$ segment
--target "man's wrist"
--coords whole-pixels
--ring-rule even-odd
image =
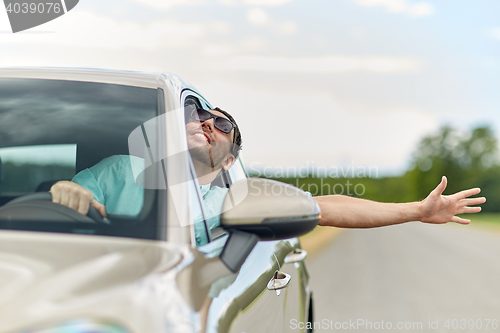
[[[422,212],[422,202],[410,202],[408,203],[403,203],[402,222],[420,221],[423,217]]]
[[[423,217],[423,206],[421,201],[417,201],[419,202],[413,202],[414,206],[414,215],[412,221],[421,221]]]

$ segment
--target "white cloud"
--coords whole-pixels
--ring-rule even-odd
[[[131,0],[133,1],[140,4],[157,9],[163,10],[167,10],[170,9],[175,6],[195,5],[199,5],[204,3],[204,0]]]
[[[434,13],[434,8],[432,4],[426,2],[422,2],[414,4],[412,4],[405,0],[355,0],[356,4],[366,7],[384,7],[388,12],[393,13],[403,13],[412,16],[417,17],[426,16],[430,15]]]
[[[224,44],[206,44],[202,49],[202,54],[209,57],[215,57],[226,56],[232,53],[234,48],[230,45]]]
[[[107,49],[120,48],[141,48],[154,49],[166,47],[185,47],[190,46],[208,33],[226,33],[231,30],[231,26],[223,22],[199,23],[187,23],[169,20],[156,21],[145,24],[140,24],[132,21],[118,20],[88,12],[80,10],[43,25],[43,27],[32,29],[24,33],[2,35],[2,44],[14,44],[35,45],[39,44],[48,45],[52,44],[65,46],[92,47]],[[44,31],[55,31],[55,33],[36,33],[37,29]]]
[[[267,43],[265,39],[257,35],[249,35],[245,37],[240,41],[240,45],[243,49],[250,50],[259,50],[264,48],[266,44]]]
[[[218,0],[218,3],[222,5],[229,6],[235,6],[242,3],[246,5],[255,6],[274,7],[284,5],[289,3],[294,0]],[[137,0],[135,1],[139,1],[141,0]]]
[[[383,169],[399,167],[403,168],[416,144],[423,135],[437,127],[437,119],[415,106],[395,106],[381,112],[375,111],[372,105],[365,103],[366,111],[361,114],[357,114],[349,109],[341,108],[331,96],[316,92],[304,92],[300,94],[284,93],[256,88],[245,87],[229,82],[210,80],[204,85],[197,84],[204,96],[224,109],[229,110],[241,127],[244,140],[244,155],[246,164],[259,163],[265,165],[282,166],[291,165],[300,166],[308,162],[320,165],[340,165],[348,160],[348,164],[377,166]],[[262,121],[265,117],[268,124],[273,124],[272,129],[262,136]]]
[[[352,28],[350,32],[352,37],[356,39],[363,39],[367,36],[367,32],[366,29],[360,26],[356,26]]]
[[[286,4],[294,0],[244,0],[243,2],[246,4],[254,6],[278,6]]]
[[[292,35],[296,33],[298,29],[298,27],[296,23],[292,21],[288,21],[284,22],[275,24],[274,29],[273,29],[277,34],[282,35],[288,35],[286,36]]]
[[[218,3],[222,5],[228,6],[232,6],[236,5],[236,0],[218,0]]]
[[[260,8],[253,8],[247,11],[247,21],[252,24],[256,25],[263,26],[268,24],[270,20],[268,13],[264,10]]]
[[[383,73],[414,72],[422,66],[418,60],[409,58],[383,57],[369,57],[351,56],[333,55],[331,56],[294,58],[288,57],[272,57],[246,56],[236,57],[228,61],[225,69],[233,71],[252,71],[275,72],[300,73],[329,73],[352,72],[358,71],[365,72]]]
[[[356,0],[356,3],[362,6],[369,7],[374,7],[381,6],[385,7],[386,10],[390,12],[402,12],[405,10],[406,6],[406,2],[403,0]]]
[[[492,39],[500,40],[500,27],[494,27],[489,30],[489,34]]]
[[[223,21],[216,21],[212,23],[211,22],[211,27],[210,27],[213,32],[220,34],[228,34],[232,31],[232,27],[230,23]]]
[[[287,21],[279,22],[273,21],[268,13],[264,9],[256,7],[248,10],[246,17],[248,22],[254,25],[261,26],[265,26],[269,28],[273,33],[280,35],[284,35],[289,36],[297,33],[298,27],[296,23],[292,21]]]
[[[430,15],[434,13],[434,8],[431,4],[427,3],[420,3],[409,7],[408,12],[411,16],[419,17],[422,16],[426,16]]]

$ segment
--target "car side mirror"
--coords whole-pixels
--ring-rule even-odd
[[[259,240],[274,240],[285,239],[300,236],[312,230],[318,223],[320,219],[320,208],[310,194],[292,185],[273,180],[258,178],[251,178],[237,181],[231,186],[223,204],[221,219],[221,227],[229,232],[230,236],[220,257],[228,267],[235,272],[239,269],[248,255]]]

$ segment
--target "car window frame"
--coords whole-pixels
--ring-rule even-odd
[[[207,236],[208,242],[209,244],[212,240],[210,231],[209,231],[206,219],[206,213],[203,206],[202,202],[203,198],[201,194],[200,187],[191,157],[189,155],[189,165],[191,177],[193,181],[194,186],[189,187],[194,191],[198,199],[199,206],[201,211],[204,225],[204,230]],[[206,107],[206,101],[198,94],[192,90],[186,89],[181,94],[181,106],[185,117],[185,106],[186,100],[191,98],[196,100],[200,103],[202,107]],[[191,246],[197,248],[196,240],[195,219],[193,211],[190,206],[191,224],[190,232],[191,236]]]
[[[197,179],[192,160],[190,159],[190,170],[195,183],[196,184],[195,189],[198,195],[200,202],[204,220],[205,230],[208,236],[208,245],[217,239],[220,244],[220,238],[224,237],[227,233],[220,227],[209,230],[205,217],[206,213],[204,207],[201,201],[203,198],[200,191],[200,186]],[[233,165],[229,170],[222,173],[221,177],[223,177],[226,188],[239,179],[234,179],[236,173],[233,168],[239,168],[243,175],[248,179],[248,174],[247,174],[240,157],[238,157]],[[181,93],[181,104],[183,109],[187,99],[192,98],[197,100],[204,109],[212,109],[212,106],[199,94],[191,90],[187,89]],[[201,247],[196,245],[196,241],[194,224],[193,222],[191,229],[191,245],[194,247],[199,248]],[[206,245],[205,243],[200,246]]]

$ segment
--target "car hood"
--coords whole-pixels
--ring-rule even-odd
[[[127,313],[141,313],[142,317],[153,316],[154,309],[147,311],[148,307],[153,307],[158,293],[154,291],[156,281],[162,279],[161,286],[170,285],[172,289],[169,296],[170,303],[175,304],[177,309],[183,303],[182,298],[176,290],[175,274],[167,274],[190,253],[179,246],[172,246],[163,242],[96,236],[14,231],[0,231],[0,319],[1,325],[0,332],[9,332],[16,329],[49,326],[75,318],[88,318],[103,317],[120,322],[132,331],[147,329],[151,331],[161,331],[151,323],[145,326],[140,322],[148,322],[149,318],[140,318],[123,320]],[[140,306],[142,311],[135,311]]]

